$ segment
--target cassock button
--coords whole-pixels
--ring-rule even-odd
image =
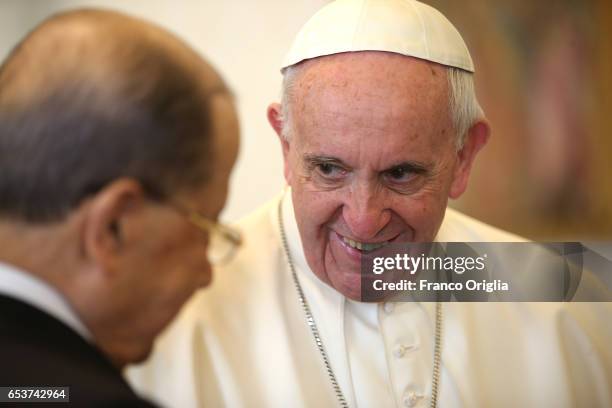
[[[411,391],[404,394],[403,403],[405,407],[410,408],[414,407],[423,399],[423,395],[417,393],[413,391]]]
[[[393,351],[394,356],[399,359],[400,358],[404,357],[405,353],[412,350],[416,347],[412,345],[401,344],[397,344],[399,345],[396,345]]]
[[[385,302],[383,306],[385,313],[390,314],[392,313],[395,307],[394,303],[390,302]]]

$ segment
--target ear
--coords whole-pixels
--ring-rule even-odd
[[[283,121],[281,111],[281,105],[278,103],[273,103],[269,105],[267,112],[267,117],[270,124],[276,133],[281,144],[282,151],[283,155],[284,165],[284,174],[286,182],[290,185],[291,175],[291,169],[290,169],[288,157],[290,149],[290,142],[283,137]]]
[[[490,135],[490,126],[484,119],[477,122],[469,129],[465,139],[463,147],[457,152],[458,161],[454,173],[454,178],[449,193],[450,198],[455,199],[461,196],[466,189],[472,165],[477,154],[486,144]]]
[[[112,273],[116,268],[119,258],[125,250],[125,229],[129,216],[144,203],[146,197],[141,185],[135,180],[126,178],[117,180],[107,185],[92,198],[85,215],[83,226],[83,235],[85,255],[89,261],[97,265],[106,273]]]

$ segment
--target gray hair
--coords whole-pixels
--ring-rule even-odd
[[[485,119],[484,113],[477,100],[472,73],[458,68],[448,67],[447,69],[450,92],[449,105],[455,130],[457,135],[456,146],[458,150],[462,148],[467,133],[471,126],[479,120]],[[300,70],[301,64],[297,64],[284,69],[283,76],[281,103],[282,135],[285,140],[289,140],[291,135],[292,127],[290,109],[290,102],[293,96],[295,84],[295,78]]]

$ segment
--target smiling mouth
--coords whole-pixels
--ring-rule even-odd
[[[383,247],[389,244],[392,240],[385,241],[376,243],[368,243],[357,241],[355,241],[343,236],[340,236],[343,242],[350,247],[367,253],[378,249]]]

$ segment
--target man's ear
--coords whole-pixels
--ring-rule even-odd
[[[478,152],[484,147],[488,140],[490,135],[490,125],[484,120],[480,120],[470,127],[466,135],[463,146],[457,153],[458,161],[454,173],[454,178],[449,193],[450,198],[455,199],[461,196],[466,189],[473,162]]]
[[[267,117],[270,124],[276,133],[281,144],[282,151],[283,155],[284,165],[284,174],[286,182],[290,185],[291,175],[291,169],[290,169],[288,157],[290,149],[290,142],[283,137],[283,120],[281,112],[281,105],[278,103],[273,103],[269,105],[267,112]]]
[[[125,251],[126,228],[128,218],[135,209],[142,205],[146,197],[140,183],[132,179],[117,179],[106,186],[92,198],[86,211],[83,229],[84,250],[87,258],[107,272],[114,271],[119,258]]]

